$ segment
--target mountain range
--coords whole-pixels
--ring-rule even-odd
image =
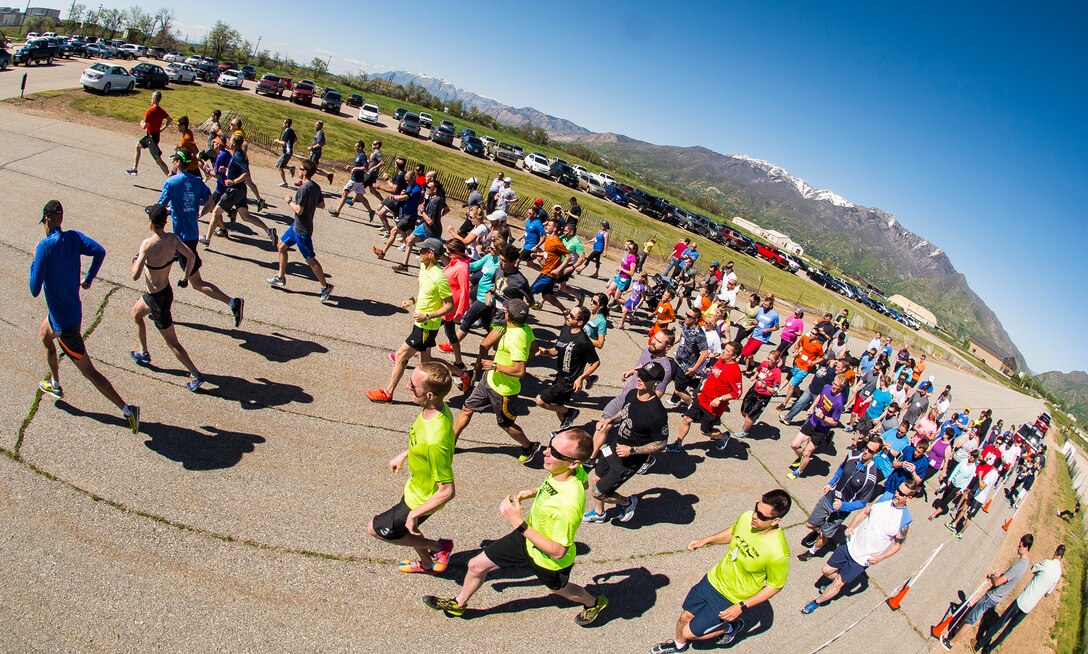
[[[457,100],[512,126],[528,123],[546,130],[555,141],[581,143],[645,180],[653,179],[656,185],[681,190],[689,197],[707,198],[723,216],[742,216],[762,226],[785,233],[804,246],[807,253],[871,283],[888,295],[899,293],[930,309],[949,331],[980,335],[1013,354],[1022,370],[1027,370],[1026,362],[992,310],[977,295],[941,248],[903,226],[896,217],[877,208],[855,204],[831,191],[816,188],[772,163],[742,154],[723,155],[703,147],[660,146],[613,133],[594,133],[570,121],[551,116],[532,108],[514,108],[492,99],[460,89],[443,79],[401,71],[372,75],[401,85],[418,84],[438,98],[449,101]]]

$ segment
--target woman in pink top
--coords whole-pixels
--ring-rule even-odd
[[[442,271],[449,281],[454,303],[454,311],[445,315],[442,323],[445,334],[451,346],[454,357],[454,365],[463,371],[465,367],[462,359],[460,342],[456,334],[456,328],[472,303],[470,291],[469,268],[465,242],[458,239],[451,239],[445,242],[445,248],[449,261]]]
[[[911,441],[916,444],[922,438],[932,441],[937,433],[938,429],[937,412],[936,407],[931,407],[928,412],[915,423],[914,428],[914,434]]]
[[[605,290],[606,295],[614,302],[619,303],[623,295],[630,286],[638,261],[638,246],[635,242],[627,240],[624,249],[625,253],[622,257],[616,274],[608,284]]]
[[[781,331],[781,340],[777,348],[780,357],[784,357],[789,349],[804,332],[805,325],[803,320],[804,312],[802,308],[798,307],[792,316],[785,321]]]

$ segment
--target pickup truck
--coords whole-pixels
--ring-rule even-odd
[[[431,115],[427,112],[420,112],[419,117],[419,122],[421,126],[430,129],[433,124],[433,119]]]
[[[753,256],[757,253],[754,242],[750,239],[737,231],[727,227],[724,227],[721,232],[724,242],[726,246],[739,252]]]
[[[315,88],[313,82],[306,80],[301,80],[293,89],[290,99],[292,103],[310,105],[312,105]]]
[[[270,96],[282,97],[285,87],[282,78],[272,73],[265,73],[258,82],[254,90],[257,95],[263,93]]]
[[[652,203],[652,196],[641,189],[636,188],[626,195],[626,199],[628,206],[642,212]]]
[[[32,63],[42,64],[43,62],[51,65],[54,58],[58,55],[58,50],[54,44],[47,39],[41,38],[27,40],[23,46],[15,51],[12,58],[12,65],[22,64],[28,66]]]
[[[786,259],[778,249],[774,246],[759,242],[755,242],[755,246],[757,251],[758,256],[762,257],[777,267],[784,269],[788,269],[788,263]]]
[[[513,146],[506,143],[497,142],[494,144],[489,144],[488,151],[488,156],[497,163],[500,163],[516,167],[516,165],[520,159]]]

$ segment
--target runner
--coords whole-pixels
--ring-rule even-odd
[[[769,342],[773,333],[781,328],[779,314],[773,309],[775,300],[774,295],[768,294],[763,298],[761,306],[756,315],[756,324],[748,340],[741,351],[740,363],[746,366],[745,374],[750,377],[756,367],[755,355],[761,346]]]
[[[390,197],[399,201],[399,216],[395,225],[396,229],[390,232],[383,248],[372,246],[372,250],[377,257],[384,260],[398,235],[407,243],[409,236],[416,229],[419,218],[419,212],[424,200],[424,194],[427,181],[423,175],[413,176],[408,174],[405,181],[406,185],[402,193]],[[394,266],[394,270],[406,270],[407,266],[403,263]],[[406,257],[410,255],[411,249],[405,246],[400,246],[405,250]]]
[[[309,150],[309,158],[315,165],[315,172],[327,177],[330,186],[334,179],[334,174],[326,171],[320,168],[320,162],[323,152],[323,148],[326,144],[326,138],[323,130],[324,122],[319,120],[315,124],[315,132]]]
[[[624,245],[624,252],[616,269],[616,273],[606,286],[605,293],[614,303],[619,304],[623,295],[629,287],[637,265],[638,255],[638,246],[633,240],[627,240]]]
[[[483,371],[482,365],[491,349],[495,347],[506,330],[506,315],[503,309],[508,301],[519,298],[528,304],[532,302],[532,295],[529,282],[519,270],[519,249],[512,245],[508,245],[500,253],[499,271],[496,275],[494,296],[495,308],[491,316],[490,330],[480,344],[478,356],[474,366],[473,374],[475,379],[479,379]]]
[[[481,325],[489,326],[494,312],[496,279],[500,269],[500,254],[506,247],[505,240],[493,239],[487,252],[476,261],[469,264],[470,279],[476,276],[475,299],[464,314],[453,338],[447,342],[437,344],[441,352],[456,352],[455,363],[462,360],[460,356],[460,344],[477,323]],[[468,383],[471,383],[471,371],[466,371]],[[447,329],[447,339],[449,334]]]
[[[459,437],[470,422],[475,412],[491,409],[495,415],[497,424],[521,446],[519,461],[528,464],[541,449],[540,442],[531,442],[516,422],[519,411],[518,396],[521,390],[521,383],[534,339],[534,333],[527,323],[529,316],[529,305],[521,299],[510,299],[505,302],[504,309],[506,327],[498,340],[493,360],[480,359],[480,366],[487,374],[480,377],[457,417],[454,426],[455,436]]]
[[[449,283],[454,303],[454,310],[442,317],[442,324],[448,345],[454,356],[454,365],[459,378],[460,390],[467,391],[471,381],[471,373],[466,370],[461,354],[460,341],[456,328],[466,314],[471,304],[470,269],[463,241],[452,239],[445,244],[448,262],[442,270]],[[440,351],[447,351],[440,346]]]
[[[875,436],[867,440],[861,449],[850,451],[823,489],[823,495],[807,519],[806,526],[810,531],[801,541],[802,546],[809,548],[797,555],[798,560],[806,561],[817,554],[836,533],[849,514],[865,506],[877,487],[877,471],[873,462],[874,457],[883,450],[883,441]]]
[[[378,188],[378,183],[381,177],[381,170],[384,163],[384,157],[381,150],[382,146],[382,141],[375,139],[371,144],[372,149],[369,157],[365,176],[363,182],[366,189],[377,199],[379,206],[383,202],[383,198]],[[361,201],[368,212],[368,221],[373,223],[376,213],[366,196],[357,194],[354,201]],[[354,203],[349,200],[349,205]]]
[[[723,352],[717,363],[710,370],[696,400],[685,413],[681,421],[676,441],[666,447],[666,451],[675,453],[683,451],[683,442],[693,421],[699,421],[702,434],[713,442],[713,448],[718,451],[724,451],[727,447],[731,435],[727,430],[723,438],[720,428],[720,418],[728,408],[729,401],[741,398],[742,388],[742,374],[736,358],[742,347],[736,342],[729,342],[723,345]]]
[[[984,654],[991,654],[1040,601],[1054,592],[1062,576],[1062,562],[1066,549],[1065,544],[1059,544],[1055,550],[1054,558],[1041,561],[1030,568],[1033,575],[1015,601],[1011,602],[1001,615],[984,633],[980,632],[976,644],[976,650]]]
[[[807,615],[826,605],[837,596],[846,585],[850,584],[870,567],[896,554],[901,548],[907,537],[912,518],[907,506],[909,500],[918,493],[918,485],[911,481],[906,481],[893,493],[886,493],[856,514],[846,531],[847,542],[836,549],[823,568],[822,577],[816,584],[821,594],[802,608],[801,612]]]
[[[779,367],[779,352],[775,350],[768,353],[766,360],[759,365],[755,372],[753,385],[749,389],[742,400],[741,413],[744,418],[744,422],[741,429],[733,435],[738,438],[745,438],[748,432],[769,403],[781,378],[781,371]]]
[[[654,389],[665,377],[666,371],[660,363],[652,361],[637,369],[635,388],[626,394],[621,408],[618,413],[598,421],[593,439],[594,453],[594,464],[588,485],[592,496],[592,508],[583,515],[583,522],[603,523],[606,519],[605,503],[619,506],[618,522],[625,523],[632,519],[639,503],[639,495],[624,496],[617,492],[620,486],[637,473],[653,454],[664,450],[668,437],[668,415]]]
[[[393,271],[407,272],[413,244],[427,239],[440,240],[443,234],[441,218],[444,214],[445,200],[437,183],[424,177],[422,183],[423,191],[419,215],[420,221],[405,239],[403,261],[399,264],[392,267]],[[409,204],[414,200],[409,199]]]
[[[399,216],[401,207],[406,197],[405,190],[408,185],[406,174],[406,160],[399,156],[394,159],[395,170],[393,178],[385,190],[390,194],[380,202],[380,207],[376,213],[376,217],[381,221],[382,226],[378,231],[379,236],[387,238],[393,229],[389,222],[389,218],[395,219]]]
[[[352,204],[356,201],[362,200],[366,205],[372,220],[374,214],[364,196],[367,189],[368,173],[370,167],[365,149],[365,141],[360,140],[355,143],[355,155],[352,165],[349,169],[350,175],[348,180],[342,191],[339,203],[335,209],[329,209],[330,216],[337,217],[346,204]],[[353,202],[350,197],[353,193],[355,197]]]
[[[1017,549],[1018,558],[1002,573],[994,572],[987,575],[990,587],[984,595],[971,605],[964,616],[962,621],[953,625],[949,631],[939,639],[941,644],[946,650],[951,650],[955,642],[965,634],[970,632],[972,627],[989,611],[996,608],[1013,589],[1031,566],[1029,554],[1034,542],[1034,535],[1029,533],[1023,535],[1019,541]]]
[[[949,503],[959,504],[968,487],[974,478],[977,468],[978,452],[970,452],[963,461],[957,463],[944,483],[938,489],[939,496],[935,499],[932,505],[936,510],[927,518],[931,521],[948,512]]]
[[[683,254],[688,248],[691,242],[690,238],[682,238],[674,245],[673,252],[662,275],[665,277],[669,277],[672,270],[679,267],[683,258]]]
[[[823,338],[817,327],[813,326],[809,333],[801,337],[793,351],[795,356],[792,371],[788,380],[784,382],[778,390],[778,395],[785,394],[781,403],[776,407],[776,411],[783,411],[796,390],[811,372],[814,365],[822,358],[824,353]]]
[[[654,323],[648,333],[648,340],[652,340],[655,335],[663,330],[667,330],[676,317],[675,310],[671,302],[673,298],[673,293],[671,289],[666,288],[662,293],[661,297],[651,317]]]
[[[275,228],[270,228],[259,218],[251,214],[248,209],[247,182],[250,176],[248,159],[243,148],[244,140],[241,135],[236,134],[231,137],[229,149],[231,153],[230,162],[226,169],[223,182],[226,190],[219,200],[208,228],[207,236],[201,242],[210,248],[211,238],[223,224],[223,213],[237,211],[237,216],[247,223],[263,231],[275,247],[278,237]]]
[[[576,554],[574,537],[584,510],[586,474],[581,464],[588,459],[592,451],[592,439],[586,431],[574,429],[561,432],[544,448],[544,468],[549,474],[539,489],[528,489],[504,498],[500,506],[500,514],[515,529],[506,536],[487,545],[482,552],[470,560],[464,582],[458,595],[451,598],[424,596],[423,603],[430,608],[443,611],[449,617],[462,616],[472,597],[492,571],[506,567],[529,568],[551,592],[578,603],[584,607],[575,618],[576,625],[584,626],[593,622],[609,602],[605,596],[594,597],[582,587],[569,581]],[[522,502],[535,498],[527,520],[522,517]]]
[[[731,527],[711,536],[691,541],[687,547],[691,552],[707,545],[725,544],[729,546],[725,555],[687,594],[676,626],[675,639],[663,642],[650,649],[650,654],[670,654],[687,651],[692,641],[708,640],[717,637],[717,645],[722,647],[732,644],[745,629],[744,612],[769,600],[785,586],[789,570],[789,548],[780,523],[792,507],[792,501],[786,490],[774,489],[763,494],[753,510],[742,513]]]
[[[569,221],[564,224],[560,222],[562,229],[561,239],[563,244],[567,249],[568,255],[559,271],[556,280],[557,288],[576,298],[578,305],[583,306],[586,293],[580,289],[573,289],[568,282],[574,274],[576,266],[585,256],[585,248],[576,232],[576,222]]]
[[[789,318],[784,322],[777,351],[781,357],[784,357],[792,346],[794,345],[804,332],[804,312],[803,308],[799,307],[795,309],[793,316]]]
[[[63,207],[58,200],[50,200],[44,206],[39,224],[44,225],[45,237],[37,244],[29,278],[29,287],[32,297],[38,297],[44,289],[49,317],[40,324],[39,335],[45,349],[51,376],[38,384],[40,391],[57,399],[64,398],[59,376],[59,362],[54,340],[58,341],[61,347],[83,375],[109,400],[121,410],[133,434],[139,430],[139,407],[128,405],[105,377],[95,368],[87,351],[81,334],[82,306],[78,290],[90,288],[105,258],[105,248],[79,231],[63,231]],[[92,257],[91,264],[80,282],[80,261],[82,256]]]
[[[408,386],[413,402],[422,408],[411,427],[407,449],[389,461],[389,469],[396,475],[407,466],[409,476],[399,502],[387,511],[374,517],[368,525],[368,534],[380,540],[416,549],[419,559],[399,562],[398,568],[401,572],[433,574],[445,572],[454,541],[448,539],[428,540],[419,530],[420,525],[455,497],[455,486],[452,465],[455,443],[452,428],[453,417],[445,398],[451,390],[452,381],[448,368],[439,362],[422,362],[410,375]],[[311,169],[316,168],[311,161],[304,161]]]
[[[170,211],[172,231],[183,243],[191,254],[193,261],[192,268],[188,267],[188,257],[180,254],[177,262],[188,271],[178,283],[181,289],[189,285],[213,299],[225,303],[232,313],[235,329],[241,324],[244,312],[244,300],[240,297],[229,297],[213,283],[203,280],[200,271],[203,264],[197,249],[200,242],[198,216],[207,213],[215,200],[198,176],[183,172],[182,166],[189,155],[188,151],[178,150],[172,158],[174,162],[174,174],[164,182],[157,204],[167,207]]]
[[[662,397],[673,375],[672,362],[667,353],[675,341],[675,335],[670,331],[664,331],[654,335],[641,353],[634,367],[623,372],[620,380],[626,382],[619,394],[606,405],[602,413],[602,419],[607,419],[618,414],[623,406],[627,396],[636,387],[637,379],[636,372],[652,360],[658,363],[665,369],[665,377],[656,385],[655,390],[658,397]]]
[[[971,521],[994,494],[999,478],[999,469],[993,464],[996,457],[990,456],[984,451],[980,456],[973,483],[968,487],[967,492],[975,490],[968,501],[966,494],[961,500],[959,512],[955,519],[946,525],[958,540],[962,540],[962,535]]]
[[[578,409],[567,406],[574,394],[583,390],[587,379],[600,367],[600,361],[596,349],[583,329],[589,317],[589,310],[584,307],[573,307],[566,316],[564,328],[557,337],[554,347],[539,347],[536,352],[537,356],[557,357],[556,374],[552,384],[538,395],[535,400],[537,406],[556,413],[560,422],[559,431],[569,429],[580,413]]]
[[[273,140],[273,144],[280,145],[282,149],[280,157],[276,161],[275,166],[279,172],[281,179],[280,187],[285,188],[289,188],[285,171],[289,171],[291,176],[295,176],[295,166],[289,163],[294,155],[294,146],[297,141],[297,136],[292,127],[292,120],[286,117],[283,122],[283,129],[279,138]]]
[[[441,317],[454,310],[454,302],[449,284],[438,262],[443,250],[442,242],[437,239],[427,239],[420,244],[419,251],[418,293],[401,304],[402,308],[407,309],[414,304],[412,332],[393,356],[394,364],[389,383],[386,387],[367,390],[366,395],[373,402],[390,402],[409,361],[417,352],[422,362],[431,361],[430,349],[435,345],[435,338],[441,324]]]
[[[700,385],[701,379],[698,374],[709,355],[706,333],[700,325],[702,314],[699,310],[689,308],[680,327],[680,340],[673,361],[673,393],[666,405],[669,408],[676,408],[682,405],[690,406],[693,401],[692,393],[696,392]]]
[[[651,235],[648,240],[643,243],[642,252],[639,257],[639,261],[636,267],[636,272],[641,273],[646,260],[656,246],[657,242],[657,235]]]
[[[189,124],[189,118],[186,116],[181,116],[177,122],[178,130],[181,135],[178,149],[184,149],[191,154],[191,160],[185,168],[185,171],[193,174],[203,179],[201,160],[199,158],[199,148],[196,143],[194,135]]]
[[[609,324],[610,305],[607,297],[602,293],[594,293],[590,299],[590,307],[591,315],[585,327],[586,332],[594,346],[598,349],[603,349],[606,339],[607,331]]]
[[[229,127],[230,131],[230,143],[236,135],[242,138],[241,150],[244,154],[248,165],[248,141],[246,141],[246,134],[242,127],[243,123],[241,118],[235,118],[231,120]],[[263,211],[268,206],[263,199],[252,175],[248,175],[245,180],[245,184],[248,189],[253,191],[256,201],[256,209],[258,212]]]
[[[815,406],[790,446],[798,457],[790,466],[790,471],[786,476],[793,481],[802,476],[816,449],[831,442],[832,428],[838,425],[845,402],[845,377],[841,374],[836,376],[829,386],[825,387],[816,401]]]
[[[631,288],[631,293],[624,305],[620,320],[618,327],[621,331],[625,330],[625,326],[628,319],[628,315],[633,315],[637,310],[647,296],[646,292],[647,288],[648,277],[646,273],[642,272],[633,280]]]
[[[177,235],[164,232],[169,212],[162,204],[156,204],[144,208],[149,218],[150,237],[143,241],[131,267],[132,279],[138,281],[144,274],[147,291],[133,306],[131,315],[136,325],[141,350],[129,352],[131,357],[140,366],[149,366],[151,359],[147,345],[145,319],[148,315],[179,362],[190,372],[191,380],[185,385],[190,392],[196,392],[204,384],[204,379],[177,337],[172,317],[171,308],[174,299],[169,277],[170,268],[176,259],[186,261],[182,280],[186,280],[192,271],[194,256]]]
[[[569,255],[569,251],[563,242],[559,234],[560,223],[554,219],[548,219],[544,224],[544,235],[533,258],[541,262],[540,273],[530,289],[535,295],[539,293],[541,300],[546,301],[557,309],[561,314],[566,312],[566,307],[554,295],[556,281],[559,276],[565,260]],[[532,307],[538,310],[542,309],[542,304],[539,300]]]
[[[533,200],[533,206],[528,209],[525,218],[523,235],[517,240],[522,240],[523,244],[519,255],[521,262],[527,263],[531,268],[534,264],[533,255],[540,250],[539,245],[546,235],[545,227],[538,214],[543,201],[540,197]]]
[[[287,229],[277,243],[278,259],[278,274],[267,280],[268,285],[278,288],[287,288],[286,272],[290,248],[295,246],[312,271],[321,288],[319,299],[322,304],[330,299],[333,285],[328,282],[320,262],[317,260],[312,238],[314,227],[314,218],[316,210],[325,206],[320,186],[312,178],[317,168],[312,161],[304,160],[301,165],[301,179],[303,183],[296,191],[293,197],[289,195],[284,196],[285,201],[294,213],[294,224]]]
[[[590,263],[595,263],[595,271],[591,276],[596,279],[599,275],[601,263],[601,257],[605,255],[608,246],[610,225],[608,221],[602,221],[599,229],[594,238],[592,245],[592,250],[589,254],[576,269],[576,272],[580,273],[584,271]]]
[[[162,152],[159,146],[162,130],[171,124],[172,118],[160,105],[162,94],[156,90],[151,96],[151,105],[147,110],[140,122],[140,126],[145,132],[144,136],[137,143],[135,149],[135,158],[133,166],[125,172],[133,176],[137,176],[142,150],[147,149],[164,175],[169,176],[170,172],[162,157]]]

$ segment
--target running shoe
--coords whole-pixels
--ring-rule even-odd
[[[276,228],[270,228],[268,234],[271,242],[274,248],[276,247],[278,240],[278,233]]]
[[[221,237],[227,237],[228,233],[226,229],[222,228],[217,228],[214,233],[214,235]]]
[[[574,408],[570,408],[563,418],[559,426],[559,431],[569,429],[580,414],[580,410]]]
[[[590,389],[599,381],[599,375],[591,375],[586,378],[584,385],[584,389],[588,391]]]
[[[390,232],[386,229],[379,229],[377,233],[380,237],[384,238],[388,238]]]
[[[277,275],[265,280],[269,285],[274,287],[283,288],[287,286],[286,281],[282,276]]]
[[[179,279],[177,282],[177,286],[180,288],[186,288],[188,285],[188,281],[185,279]]]
[[[399,571],[403,573],[414,574],[435,574],[435,571],[433,567],[427,568],[423,567],[419,561],[406,560],[398,562],[397,566]]]
[[[321,289],[320,299],[321,303],[328,302],[331,296],[334,286],[335,285],[329,284]]]
[[[595,597],[596,601],[593,606],[585,608],[576,615],[575,619],[575,623],[580,626],[586,626],[595,621],[598,616],[608,605],[608,598],[603,595]]]
[[[816,600],[812,600],[804,606],[801,610],[802,614],[808,615],[812,613],[818,609],[819,605]]]
[[[228,304],[234,319],[234,325],[237,329],[243,319],[244,311],[244,299],[240,297],[235,298],[231,298]]]
[[[258,198],[256,207],[258,212],[265,211],[263,210],[267,207],[267,203],[262,199],[264,198]]]
[[[465,371],[460,374],[460,390],[466,393],[471,386],[473,378],[473,373],[470,369]]]
[[[138,174],[138,170],[135,168],[131,168],[126,170],[127,175],[135,176]]]
[[[438,552],[434,553],[432,569],[436,573],[444,572],[448,568],[449,559],[453,549],[453,541],[449,539],[439,539],[438,541],[440,548]]]
[[[63,399],[64,396],[63,391],[60,385],[55,383],[50,379],[46,379],[40,382],[39,387],[40,391],[44,394],[49,395],[57,399]]]
[[[789,468],[794,469],[798,468],[800,465],[801,459],[802,458],[798,457],[789,465]]]
[[[329,209],[328,211],[331,217],[337,217],[339,216],[339,212],[337,210],[333,209]]]
[[[125,416],[127,420],[130,429],[133,434],[137,434],[139,429],[140,419],[139,420],[140,410],[139,406],[128,405],[129,414]]]
[[[605,522],[605,515],[597,512],[591,509],[583,514],[582,523],[601,523]]]
[[[817,542],[818,538],[818,533],[810,531],[808,534],[801,539],[801,545],[807,548],[813,546]]]
[[[666,407],[672,409],[678,408],[681,404],[681,399],[675,396],[673,396],[666,400],[661,403]]]
[[[145,352],[130,351],[130,355],[131,359],[139,365],[145,366],[151,364],[151,358],[149,354]]]
[[[791,469],[791,472],[790,472],[786,475],[788,479],[793,480],[799,479],[799,475],[797,471]]]
[[[939,639],[941,646],[946,650],[952,650],[952,643],[948,640],[947,635],[942,635]]]
[[[390,352],[389,354],[389,358],[392,362],[396,363],[396,353],[394,352]]]
[[[366,395],[370,401],[380,403],[387,403],[392,401],[392,396],[386,392],[383,388],[378,388],[376,389],[371,389],[366,391]]]
[[[712,446],[715,451],[725,451],[728,447],[728,443],[731,435],[729,432],[725,432],[726,435],[723,438],[715,440]]]
[[[802,562],[808,561],[814,554],[809,550],[805,550],[796,556],[797,559]]]
[[[689,648],[690,644],[686,643],[681,646],[677,645],[673,640],[668,640],[655,645],[649,650],[650,654],[676,654],[682,652],[686,652]]]
[[[289,185],[285,182],[281,182],[278,186],[282,188],[289,188]]]
[[[670,444],[665,447],[665,451],[671,453],[681,453],[684,451],[682,445],[680,441],[677,441],[671,444]]]
[[[643,475],[647,474],[650,469],[656,463],[656,459],[654,456],[650,456],[640,467],[636,472],[636,474]]]
[[[640,500],[636,494],[629,497],[629,503],[621,509],[618,519],[618,521],[624,523],[628,522],[633,518]]]
[[[518,457],[519,461],[525,464],[530,463],[541,449],[542,447],[539,442],[530,443],[530,446],[523,448],[521,453]]]
[[[344,199],[347,206],[354,206],[354,199],[350,196]]]
[[[334,178],[334,174],[332,173],[328,173],[327,176],[330,185],[331,183],[332,185]]]
[[[368,218],[369,222],[374,222],[376,215],[375,211],[371,210],[369,212]]]
[[[198,237],[198,242],[201,244],[206,246],[210,244],[210,241],[208,237],[202,235]]]
[[[199,390],[205,382],[204,378],[198,376],[193,378],[186,384],[186,388],[191,392],[195,392]]]
[[[744,620],[739,618],[728,625],[727,629],[716,641],[717,646],[722,647],[730,645],[744,630],[746,626]]]
[[[734,433],[733,436],[738,439],[742,439],[746,437],[747,433],[746,432],[742,430]]]
[[[459,617],[464,614],[465,608],[458,605],[455,598],[444,598],[428,595],[422,598],[423,604],[431,609],[443,611],[447,617]]]
[[[543,304],[540,302],[535,302],[530,306],[535,310],[540,310],[543,308]]]
[[[451,343],[448,342],[438,343],[438,349],[443,352],[447,353],[451,353],[453,351],[453,347]]]
[[[957,540],[962,540],[963,537],[961,532],[957,531],[954,535]]]
[[[950,531],[955,532],[956,530],[953,522],[950,521],[945,523],[945,527]]]

